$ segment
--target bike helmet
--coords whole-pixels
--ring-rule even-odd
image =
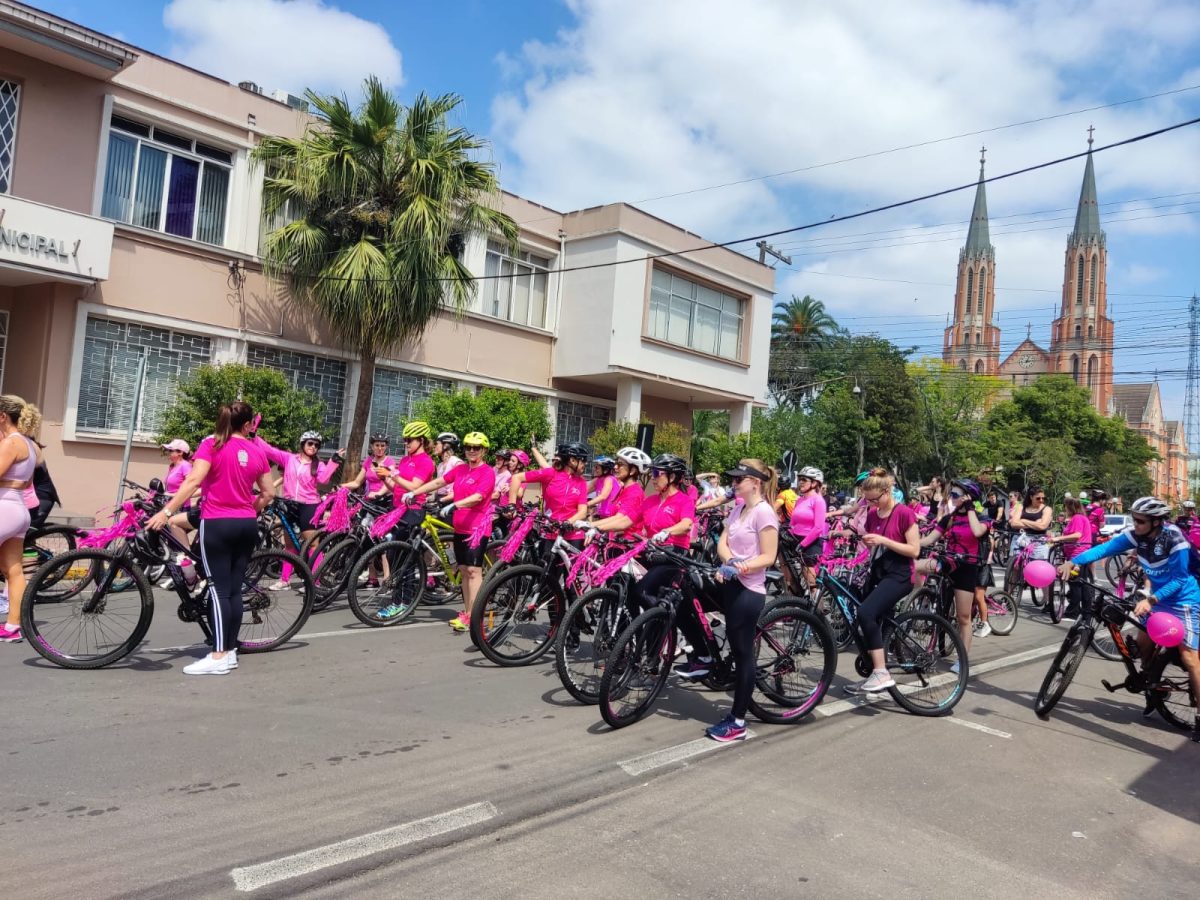
[[[859,486],[869,478],[871,474],[870,470],[868,470],[860,473],[855,479],[854,483],[856,487]]]
[[[777,484],[779,490],[782,491],[792,489],[793,481],[791,474],[785,474],[778,477]]]
[[[306,442],[315,441],[319,445],[323,444],[324,442],[323,436],[318,432],[313,430],[307,430],[301,434],[299,443],[302,447]]]
[[[390,445],[390,439],[388,435],[384,433],[375,433],[370,436],[370,443],[382,443],[386,445]]]
[[[498,449],[495,454],[496,460],[507,459],[513,455],[513,451],[506,449]]]
[[[649,455],[640,449],[635,447],[624,447],[617,452],[617,459],[624,462],[636,470],[642,473],[647,472],[651,465],[651,459]]]
[[[559,445],[556,451],[555,457],[565,462],[571,458],[583,460],[587,460],[590,455],[588,448],[583,444],[579,442],[568,442]]]
[[[429,438],[433,432],[427,422],[417,420],[408,422],[403,429],[402,435],[405,440],[416,438]]]
[[[1182,505],[1184,509],[1195,509],[1195,505],[1194,501],[1190,500],[1185,500]]]
[[[596,457],[593,461],[593,465],[600,467],[601,471],[607,474],[611,473],[615,468],[615,459],[606,455]]]
[[[442,432],[437,435],[436,441],[442,443],[443,447],[447,447],[454,448],[458,446],[459,442],[457,435],[451,432]]]
[[[981,501],[982,493],[978,484],[974,481],[970,479],[961,479],[950,482],[952,487],[957,486],[973,501]]]
[[[528,454],[521,450],[512,450],[512,456],[515,457],[523,468],[528,468],[530,462]]]
[[[819,483],[824,483],[824,478],[823,471],[814,467],[806,467],[800,471],[799,476]]]
[[[652,460],[651,467],[665,472],[669,475],[674,474],[682,478],[689,469],[685,460],[678,456],[673,454],[660,454]]]
[[[489,440],[485,434],[481,432],[476,431],[466,434],[463,440],[464,446],[478,446],[486,449],[490,448],[490,444]]]
[[[1137,514],[1153,518],[1166,518],[1170,513],[1170,508],[1166,503],[1153,496],[1146,496],[1138,499],[1134,502],[1130,510],[1132,514]]]

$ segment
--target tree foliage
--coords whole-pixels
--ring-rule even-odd
[[[545,401],[524,396],[515,391],[489,388],[476,393],[466,390],[451,392],[437,392],[417,402],[414,409],[413,418],[427,420],[434,432],[451,431],[461,438],[469,432],[480,431],[486,435],[493,450],[502,448],[529,449],[531,435],[543,437],[550,433],[550,425]],[[396,422],[394,432],[399,433],[404,423]]]
[[[808,295],[798,298],[793,295],[790,301],[778,301],[773,311],[768,380],[769,388],[776,405],[800,406],[812,398],[813,384],[819,380],[812,358],[814,351],[825,347],[836,337],[842,334],[835,320],[826,310],[822,302]]]
[[[666,453],[674,454],[686,459],[691,459],[690,446],[691,435],[685,427],[677,422],[669,421],[652,423],[650,419],[643,417],[642,423],[654,424],[655,431],[651,455]],[[636,445],[636,436],[637,426],[631,423],[618,421],[611,421],[593,433],[590,445],[594,455],[603,455],[614,456],[621,448]]]
[[[177,385],[172,403],[165,410],[157,441],[161,443],[177,438],[185,439],[193,448],[212,433],[220,406],[239,399],[249,403],[262,417],[259,434],[270,443],[281,448],[296,448],[301,434],[306,430],[319,428],[325,419],[326,405],[314,394],[294,388],[279,370],[230,363],[201,366]]]

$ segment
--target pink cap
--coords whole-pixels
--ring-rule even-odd
[[[181,439],[175,439],[161,445],[163,449],[180,451],[186,454],[190,452],[190,445],[185,441]]]

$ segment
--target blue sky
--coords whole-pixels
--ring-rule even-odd
[[[987,144],[989,176],[1084,150],[1088,124],[1096,125],[1097,147],[1200,114],[1200,4],[1186,0],[976,2],[972,0],[914,0],[906,4],[760,2],[740,6],[716,0],[600,0],[438,4],[357,0],[185,0],[114,3],[42,0],[43,8],[224,77],[297,92],[304,87],[352,92],[367,72],[381,72],[405,98],[419,90],[460,93],[463,124],[491,138],[505,188],[561,210],[625,199],[717,241],[818,221],[976,179],[980,144]],[[1108,292],[1115,321],[1117,382],[1149,380],[1158,369],[1168,418],[1181,417],[1186,348],[1186,298],[1200,291],[1200,126],[1096,156],[1097,182],[1109,249]],[[794,260],[777,270],[779,296],[813,294],[853,331],[874,330],[937,355],[973,196],[967,193],[774,241]],[[1044,346],[1062,285],[1064,251],[1084,166],[1079,161],[989,186],[988,198],[997,257],[997,307],[1004,355],[1025,336],[1027,321]],[[1065,113],[1173,91],[1166,96],[1070,115]],[[1044,122],[938,140],[1046,117]]]

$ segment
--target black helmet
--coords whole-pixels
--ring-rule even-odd
[[[589,449],[583,444],[579,442],[569,442],[558,445],[555,456],[564,462],[571,458],[583,460],[587,460],[590,455]]]
[[[980,501],[982,496],[981,490],[979,486],[974,480],[968,479],[961,479],[952,481],[952,486],[957,486],[973,501]]]
[[[459,443],[459,439],[457,435],[451,432],[443,432],[438,434],[436,440],[441,443],[446,447],[456,448]]]
[[[682,458],[673,454],[666,453],[657,455],[652,461],[651,468],[661,470],[669,474],[677,475],[681,478],[687,473],[688,469],[686,461]]]
[[[383,443],[390,446],[390,437],[385,433],[375,433],[370,436],[370,443]]]
[[[783,474],[778,477],[777,484],[779,490],[782,491],[791,489],[794,480],[790,474]]]
[[[146,560],[151,560],[161,563],[166,563],[170,557],[169,551],[159,532],[146,529],[136,531],[132,539],[136,554]]]

